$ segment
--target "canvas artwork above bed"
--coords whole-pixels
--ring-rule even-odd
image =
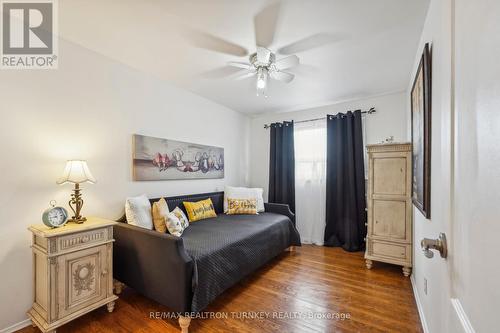
[[[209,146],[134,134],[133,137],[133,179],[137,181],[172,180],[189,179],[224,178],[224,149],[220,147]]]

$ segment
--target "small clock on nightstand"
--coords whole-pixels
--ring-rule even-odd
[[[96,218],[90,218],[83,224],[67,224],[58,228],[50,228],[44,225],[34,225],[28,228],[32,233],[32,245],[34,272],[34,303],[28,314],[34,325],[38,326],[42,332],[54,332],[57,328],[78,317],[102,306],[106,305],[109,312],[113,312],[115,301],[118,297],[113,294],[112,254],[113,234],[113,225],[117,222]]]
[[[42,215],[42,221],[47,227],[54,228],[61,227],[65,225],[68,220],[68,213],[65,208],[61,207],[56,207],[56,201],[52,200],[50,203],[50,208],[44,211]]]

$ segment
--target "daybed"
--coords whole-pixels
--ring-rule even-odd
[[[171,210],[177,206],[184,210],[183,201],[196,201],[211,198],[218,217],[194,222],[184,232],[181,237],[133,226],[126,223],[125,217],[121,218],[114,230],[116,240],[114,246],[114,278],[145,296],[163,304],[181,316],[179,320],[184,333],[189,325],[189,315],[204,310],[208,304],[224,291],[257,269],[289,247],[300,246],[300,237],[295,226],[295,217],[287,205],[281,204],[265,203],[265,212],[255,215],[224,215],[223,210],[224,191],[166,198],[168,205]],[[151,202],[159,200],[151,198]]]

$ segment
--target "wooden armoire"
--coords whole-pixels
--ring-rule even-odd
[[[403,266],[403,274],[408,277],[411,273],[412,261],[412,202],[411,198],[412,178],[412,160],[410,143],[392,143],[388,144],[367,145],[368,159],[368,190],[367,201],[368,217],[365,258],[367,268],[371,270],[374,260]]]

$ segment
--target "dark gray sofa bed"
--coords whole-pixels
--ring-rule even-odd
[[[125,218],[120,219],[114,230],[115,241],[114,248],[114,278],[142,294],[170,308],[174,312],[189,313],[202,311],[208,304],[224,291],[286,249],[291,246],[300,246],[300,237],[295,227],[295,217],[287,205],[266,203],[264,212],[257,215],[223,215],[223,192],[215,192],[194,195],[165,198],[171,210],[177,206],[184,210],[183,201],[195,201],[211,198],[218,216],[214,218],[198,221],[191,224],[180,237],[148,230],[127,224]],[[151,203],[159,199],[150,199]]]

